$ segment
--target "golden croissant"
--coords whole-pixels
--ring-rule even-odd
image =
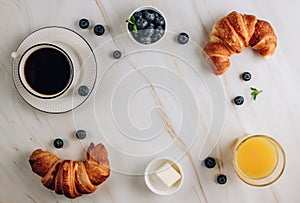
[[[108,178],[110,174],[110,169],[109,165],[108,154],[103,144],[98,144],[96,147],[92,142],[87,151],[87,157],[86,161],[82,162],[70,160],[63,160],[59,158],[55,155],[49,152],[38,149],[33,152],[30,157],[29,161],[32,168],[32,171],[42,177],[41,181],[44,186],[51,190],[53,190],[58,194],[63,194],[69,198],[75,198],[84,194],[92,193],[96,190],[98,186]]]
[[[210,34],[210,40],[205,46],[203,50],[203,54],[204,58],[208,61],[212,70],[216,75],[220,75],[224,73],[230,66],[230,62],[229,57],[234,53],[241,53],[244,47],[250,46],[255,50],[259,52],[262,57],[267,58],[273,54],[277,45],[277,38],[275,33],[272,27],[268,22],[258,19],[252,15],[241,14],[235,11],[234,11],[229,14],[215,23],[212,30]]]

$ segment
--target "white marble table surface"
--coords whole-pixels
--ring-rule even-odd
[[[134,202],[299,202],[299,190],[297,186],[300,180],[300,162],[298,156],[300,152],[300,128],[298,123],[300,119],[300,87],[299,80],[300,70],[299,66],[300,28],[299,14],[300,2],[292,0],[282,1],[277,0],[273,1],[193,0],[182,1],[178,0],[134,0],[128,1],[106,0],[66,0],[62,1],[14,0],[0,0],[0,169],[0,202]],[[92,194],[70,200],[43,187],[38,176],[32,173],[28,160],[30,153],[37,148],[42,148],[65,158],[81,160],[84,156],[84,151],[87,144],[74,139],[74,131],[79,128],[87,129],[89,141],[102,142],[94,123],[95,118],[88,113],[96,106],[102,104],[96,94],[105,94],[101,88],[110,83],[97,77],[97,84],[90,98],[81,106],[73,111],[60,114],[51,114],[42,112],[31,107],[19,96],[12,79],[12,64],[11,53],[16,50],[21,41],[33,31],[46,26],[62,26],[74,30],[83,36],[95,51],[99,70],[106,50],[97,49],[109,41],[111,50],[107,49],[108,56],[114,46],[123,51],[133,42],[127,41],[118,41],[118,37],[126,32],[124,21],[133,10],[143,5],[151,5],[162,11],[167,19],[169,31],[175,33],[183,31],[188,33],[195,46],[202,47],[208,40],[208,36],[215,21],[234,10],[242,13],[253,14],[272,23],[278,37],[278,46],[274,55],[267,60],[262,59],[250,49],[245,49],[242,54],[231,56],[232,66],[226,74],[216,79],[224,86],[224,106],[225,112],[224,127],[216,137],[208,137],[206,143],[200,127],[200,135],[186,135],[182,137],[196,140],[183,140],[188,153],[182,153],[183,149],[177,148],[153,155],[153,157],[164,155],[176,158],[184,170],[185,178],[181,189],[175,194],[168,196],[159,196],[151,192],[146,186],[142,175],[127,174],[143,171],[145,166],[140,157],[136,159],[138,163],[130,162],[111,152],[110,161],[112,165],[111,177]],[[279,141],[286,152],[287,162],[284,173],[278,181],[270,186],[258,188],[247,185],[238,179],[233,169],[231,147],[234,139],[248,133],[264,133],[270,135]],[[135,106],[131,107],[134,122],[142,128],[147,127],[155,115],[145,115],[151,107],[138,100],[152,95],[146,92],[138,97]],[[184,120],[176,120],[177,110],[176,102],[168,101],[168,95],[156,90],[164,106],[173,126],[166,125],[162,133],[167,134],[174,129],[175,134]],[[90,19],[93,24],[100,23],[106,27],[106,33],[101,37],[97,37],[90,31],[81,31],[76,22],[83,17]],[[200,159],[209,154],[217,158],[219,167],[209,170],[203,167]],[[250,85],[264,90],[256,101],[252,101],[249,89]],[[245,96],[245,103],[241,106],[234,106],[231,101],[233,97],[240,94]],[[227,184],[221,186],[215,182],[216,175],[223,172],[228,178]],[[253,79],[247,83],[240,80],[239,76],[245,69],[252,73]],[[53,140],[58,137],[64,139],[66,145],[61,149],[55,149],[52,145]],[[198,122],[207,124],[206,109]],[[157,46],[169,50],[168,43],[163,41]],[[196,54],[186,58],[187,61],[196,59],[199,50],[195,48]],[[185,74],[184,65],[173,71]],[[200,97],[195,99],[197,105],[207,102]],[[105,125],[107,115],[98,116]],[[190,100],[182,94],[176,96],[180,99]],[[182,49],[174,41],[175,51]],[[149,147],[141,152],[151,153],[151,146]],[[195,118],[191,115],[189,122],[193,123]],[[139,151],[138,146],[131,151],[135,153]],[[95,109],[101,114],[105,109]],[[110,82],[116,81],[112,74]],[[192,77],[186,80],[192,82]],[[192,90],[197,93],[197,87]],[[202,143],[204,147],[200,154]],[[209,111],[207,116],[212,116]],[[193,111],[192,107],[187,111]]]

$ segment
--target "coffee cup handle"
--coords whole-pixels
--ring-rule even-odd
[[[16,58],[20,55],[16,52],[12,52],[11,55],[12,58]]]

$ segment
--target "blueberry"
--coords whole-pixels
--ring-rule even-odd
[[[154,11],[155,18],[161,17],[161,16],[158,12]]]
[[[59,138],[58,138],[54,140],[53,144],[55,148],[62,148],[64,144],[63,140]]]
[[[242,96],[236,96],[233,101],[235,101],[233,102],[237,105],[242,105],[244,102],[244,97]]]
[[[217,181],[218,183],[223,185],[224,184],[227,182],[227,177],[223,174],[221,174],[217,176]]]
[[[158,42],[157,41],[161,38],[159,36],[155,35],[151,37],[152,41],[152,43]]]
[[[164,27],[160,25],[156,25],[155,28],[156,30],[160,30],[164,31],[166,29],[162,28]]]
[[[140,11],[137,12],[136,13],[135,11],[134,16],[136,20],[142,18],[142,12]]]
[[[87,96],[89,92],[89,88],[87,86],[83,85],[79,87],[78,90],[78,94],[81,96]]]
[[[137,33],[133,32],[131,32],[132,36],[136,39],[141,38],[138,36],[141,36]]]
[[[182,44],[186,44],[189,40],[189,35],[186,33],[179,33],[177,37],[177,39],[178,43]]]
[[[143,44],[148,44],[152,43],[152,41],[150,37],[141,37],[138,41]]]
[[[128,29],[131,33],[133,31],[133,27],[134,25],[130,23],[128,23]]]
[[[248,81],[251,80],[251,73],[247,72],[243,72],[245,73],[242,73],[241,77],[244,81]]]
[[[161,26],[165,25],[165,22],[163,17],[161,16],[157,17],[155,20],[155,24],[157,25],[161,25]]]
[[[144,30],[142,31],[144,32],[142,32],[144,36],[148,36],[148,37],[152,36],[154,32],[154,28],[150,26],[149,26]]]
[[[120,59],[122,55],[121,51],[117,50],[116,49],[113,53],[113,58],[116,59]]]
[[[163,27],[160,27],[160,26],[156,28],[154,34],[152,35],[156,36],[154,37],[159,39],[162,38],[162,36],[163,36],[165,31],[161,28]]]
[[[157,25],[155,29],[158,33],[159,32],[163,34],[164,33],[164,29],[163,26],[159,25],[158,26]]]
[[[162,34],[154,32],[155,33],[151,36],[152,40],[152,44],[153,43],[159,40],[160,38],[161,40]]]
[[[215,159],[211,157],[207,157],[204,161],[204,165],[208,168],[212,168],[215,167],[216,163]]]
[[[89,27],[89,23],[88,19],[87,19],[83,18],[85,19],[80,19],[79,23],[79,27],[83,29],[87,29]]]
[[[87,134],[85,130],[77,130],[76,133],[76,137],[79,139],[84,139],[85,138]]]
[[[145,19],[141,18],[136,20],[136,25],[138,30],[145,29],[148,25],[148,21]]]
[[[149,22],[151,22],[155,19],[155,15],[154,14],[149,12],[149,10],[144,10],[143,13],[144,18]]]
[[[95,25],[94,29],[94,33],[98,36],[100,36],[104,34],[105,30],[104,26],[100,24],[96,25]]]

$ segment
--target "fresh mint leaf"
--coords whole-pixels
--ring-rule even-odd
[[[127,18],[126,23],[134,24],[133,21],[132,23],[130,19],[128,19]]]
[[[262,91],[263,93],[263,90],[259,90],[255,88],[251,87],[250,88],[251,92],[252,90],[251,94],[253,97],[254,102],[257,98],[257,94],[258,96]]]
[[[133,32],[136,33],[137,33],[137,25],[135,23],[133,26]]]
[[[130,20],[134,25],[136,21],[136,20],[133,14],[130,18]]]
[[[137,33],[137,25],[135,24],[136,22],[134,15],[133,15],[128,19],[127,18],[126,23],[129,23],[133,25],[133,30],[131,30],[135,33]]]
[[[253,96],[254,102],[256,100],[257,96],[257,94],[253,94]]]

